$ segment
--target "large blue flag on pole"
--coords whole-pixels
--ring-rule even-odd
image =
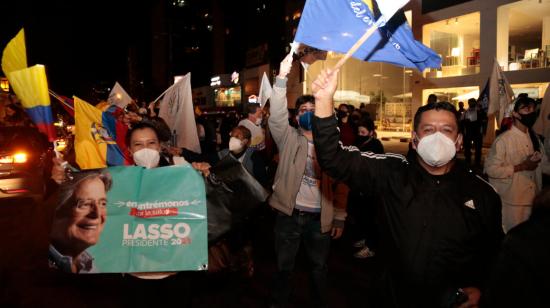
[[[407,22],[402,10],[398,8],[397,12],[390,8],[388,13],[386,2],[400,2],[395,0],[361,1],[339,0],[307,0],[304,8],[296,35],[295,41],[323,50],[346,53],[370,27],[380,26],[353,55],[357,59],[374,62],[385,62],[400,66],[415,68],[421,71],[427,68],[439,68],[441,64],[441,59],[439,55],[421,43],[415,40],[411,29]]]

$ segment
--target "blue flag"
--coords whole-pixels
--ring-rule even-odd
[[[369,28],[374,25],[380,13],[375,1],[371,2],[375,5],[369,7],[370,1],[328,0],[307,0],[301,18],[296,35],[295,41],[323,50],[346,53],[365,32]],[[385,25],[373,33],[370,37],[352,56],[358,59],[373,62],[385,62],[400,66],[415,68],[422,72],[425,68],[439,68],[441,64],[441,57],[432,50],[414,39],[413,33],[406,20],[403,11],[399,10]]]

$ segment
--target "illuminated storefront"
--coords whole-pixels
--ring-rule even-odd
[[[338,87],[334,97],[334,103],[335,107],[343,103],[352,105],[358,108],[364,104],[368,110],[373,110],[371,117],[389,127],[402,127],[403,123],[408,123],[411,119],[410,105],[411,101],[411,79],[412,70],[384,63],[366,62],[351,58],[340,70]],[[314,78],[319,74],[322,69],[333,67],[343,55],[329,52],[325,61],[317,61],[309,67],[305,74],[305,93],[311,93],[311,84]]]
[[[239,81],[238,73],[234,72],[233,74],[225,74],[212,77],[210,85],[214,92],[214,97],[215,107],[235,107],[241,104],[241,87]]]
[[[426,77],[443,77],[467,75],[479,73],[480,67],[480,16],[479,12],[473,13],[449,18],[428,24],[424,25],[423,30],[423,43],[432,49],[442,57],[442,65],[441,69],[432,69],[426,73]]]

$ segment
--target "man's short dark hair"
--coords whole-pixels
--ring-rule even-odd
[[[363,118],[363,119],[359,121],[357,125],[358,127],[360,126],[364,127],[368,130],[370,131],[374,131],[375,129],[375,125],[373,120],[369,118]]]
[[[428,97],[427,103],[433,103],[437,102],[437,96],[434,94],[430,94]]]
[[[139,130],[149,128],[153,130],[160,142],[158,128],[153,125],[152,123],[148,122],[141,122],[132,126],[132,128],[127,131],[125,138],[125,142],[127,147],[130,147],[131,145],[130,143],[132,134],[136,131]]]
[[[247,127],[240,125],[236,127],[235,128],[240,130],[244,138],[249,140],[250,142],[251,140],[251,132]]]
[[[519,109],[530,104],[534,104],[536,103],[535,100],[527,96],[527,94],[523,93],[521,93],[516,100],[514,104],[514,111],[518,113]],[[526,95],[521,95],[524,94]]]
[[[310,103],[315,104],[315,100],[314,96],[310,95],[303,95],[299,97],[298,97],[296,101],[295,108],[297,111],[300,107],[300,106],[306,103]]]
[[[257,103],[248,103],[247,102],[245,111],[247,115],[251,114],[255,114],[256,113],[258,108],[260,108],[260,105]]]
[[[420,122],[421,117],[424,112],[431,110],[437,110],[435,111],[443,110],[451,112],[455,117],[457,126],[460,130],[459,122],[460,124],[459,118],[459,114],[453,105],[448,102],[437,102],[435,103],[429,103],[426,105],[420,107],[417,111],[414,117],[414,124],[413,128],[415,132],[416,131]]]

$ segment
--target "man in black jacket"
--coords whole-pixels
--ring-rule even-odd
[[[478,304],[487,276],[490,265],[497,253],[503,235],[501,223],[501,208],[499,196],[487,183],[456,161],[455,155],[462,142],[462,136],[459,132],[459,120],[455,108],[449,103],[431,103],[419,108],[415,116],[412,147],[417,153],[416,158],[409,161],[402,155],[363,153],[352,147],[343,148],[338,143],[337,120],[333,117],[332,99],[337,83],[337,73],[328,70],[323,72],[311,86],[317,102],[313,129],[315,145],[320,165],[329,175],[348,184],[350,188],[380,195],[381,199],[379,230],[380,234],[379,256],[384,263],[384,297],[378,306],[403,307],[474,307]]]

